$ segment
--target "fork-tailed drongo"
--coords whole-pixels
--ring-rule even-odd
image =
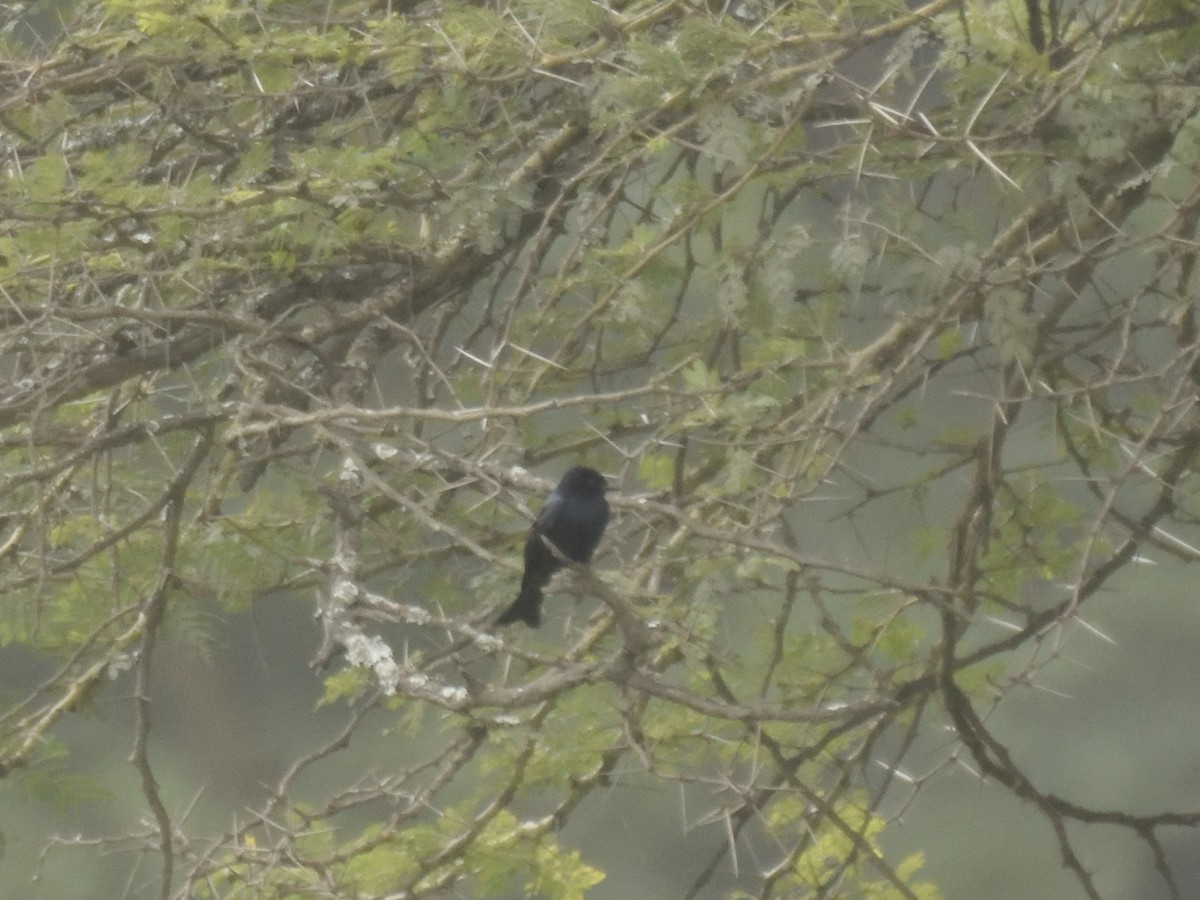
[[[574,466],[565,473],[534,523],[524,549],[525,568],[519,595],[514,602],[496,621],[497,626],[520,620],[531,627],[539,627],[544,588],[554,574],[566,565],[563,558],[585,564],[589,562],[604,532],[609,516],[609,507],[604,495],[609,486],[604,477],[594,469]],[[558,550],[557,555],[546,542]]]

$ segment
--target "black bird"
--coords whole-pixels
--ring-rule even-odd
[[[609,486],[604,477],[594,469],[576,466],[564,474],[534,523],[524,549],[525,568],[520,591],[515,601],[496,621],[496,626],[521,621],[533,628],[540,626],[540,615],[544,588],[554,574],[567,565],[561,557],[584,564],[589,562],[604,532],[609,516],[609,507],[604,495]],[[557,549],[558,554],[547,545],[547,541]]]

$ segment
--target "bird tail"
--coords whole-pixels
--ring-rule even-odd
[[[532,628],[538,628],[540,624],[540,612],[543,599],[543,593],[542,588],[524,584],[517,598],[509,608],[496,619],[494,624],[498,626],[520,621]]]

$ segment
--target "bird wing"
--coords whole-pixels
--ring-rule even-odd
[[[539,513],[533,527],[536,532],[544,533],[550,529],[558,518],[564,503],[561,493],[556,489],[551,494],[546,503]]]

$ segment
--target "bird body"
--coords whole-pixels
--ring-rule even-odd
[[[604,495],[608,485],[603,476],[594,469],[576,466],[565,473],[535,520],[524,548],[524,573],[519,594],[513,603],[496,621],[497,626],[519,621],[536,628],[540,625],[540,615],[544,589],[554,574],[567,565],[566,560],[583,564],[589,563],[605,529],[609,516],[609,507]]]

